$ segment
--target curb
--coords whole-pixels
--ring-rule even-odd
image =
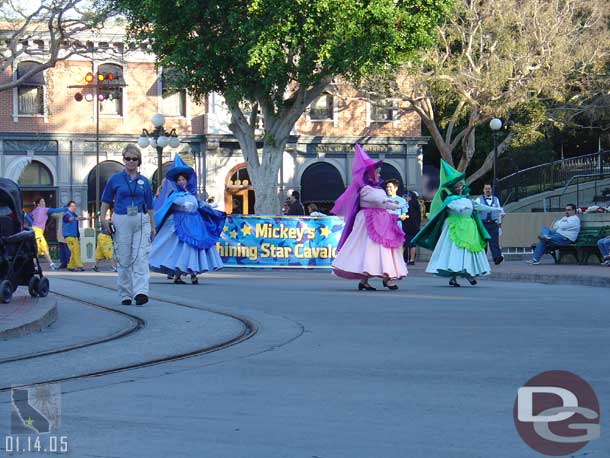
[[[487,278],[498,281],[504,281],[527,282],[547,284],[560,284],[599,287],[610,287],[610,278],[598,276],[564,275],[542,274],[492,272]]]
[[[493,272],[489,275],[482,278],[494,281],[517,282],[549,284],[574,285],[582,286],[603,287],[610,288],[610,277],[600,276],[569,275],[534,273],[506,272]],[[416,271],[410,269],[409,276],[423,277],[432,275],[420,270]]]
[[[0,331],[0,339],[3,340],[19,337],[31,334],[35,332],[39,332],[52,324],[57,320],[58,316],[57,304],[55,300],[52,306],[47,309],[45,313],[31,321],[19,324],[17,326]]]

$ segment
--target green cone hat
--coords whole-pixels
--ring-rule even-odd
[[[465,173],[457,170],[442,159],[441,158],[440,179],[439,187],[451,186],[464,179]]]
[[[443,202],[443,192],[450,194],[452,193],[449,188],[460,181],[464,180],[465,173],[457,170],[441,158],[440,179],[439,187],[430,205],[430,215],[434,215],[441,207]]]

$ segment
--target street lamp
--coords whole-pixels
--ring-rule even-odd
[[[142,129],[142,132],[138,140],[138,146],[141,148],[146,148],[150,146],[157,149],[157,160],[158,164],[157,179],[157,187],[162,183],[162,158],[163,148],[169,145],[172,148],[178,148],[180,144],[180,140],[174,128],[169,133],[163,127],[165,120],[164,115],[157,113],[150,118],[154,128],[150,134],[147,129]]]
[[[498,132],[502,126],[502,122],[499,118],[494,118],[490,120],[489,126],[492,131],[492,133],[494,144],[493,169],[493,193],[498,196],[497,181],[497,158],[498,154],[497,145],[497,138]]]
[[[94,103],[96,127],[96,166],[95,170],[96,186],[95,216],[94,221],[98,221],[97,216],[99,215],[100,203],[100,171],[99,167],[100,161],[99,141],[100,121],[100,104],[106,100],[112,100],[116,95],[115,91],[127,86],[122,80],[122,75],[110,72],[105,73],[99,72],[95,74],[92,72],[87,72],[83,79],[86,84],[71,85],[67,87],[81,89],[74,95],[74,99],[78,102],[85,101]]]

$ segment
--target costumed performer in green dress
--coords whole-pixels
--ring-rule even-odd
[[[490,237],[483,225],[476,210],[498,210],[471,200],[468,194],[469,190],[464,180],[464,173],[455,169],[441,159],[440,182],[439,188],[431,204],[430,211],[430,220],[413,239],[411,243],[433,251],[426,272],[450,278],[449,286],[460,287],[456,277],[465,277],[472,286],[477,284],[476,277],[490,274],[490,267],[485,250],[486,243]]]

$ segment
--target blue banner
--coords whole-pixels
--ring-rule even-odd
[[[341,218],[329,216],[325,217],[258,216],[250,215],[229,215],[217,246],[220,255],[226,267],[277,267],[288,268],[329,269],[336,255],[336,248],[345,224]]]

